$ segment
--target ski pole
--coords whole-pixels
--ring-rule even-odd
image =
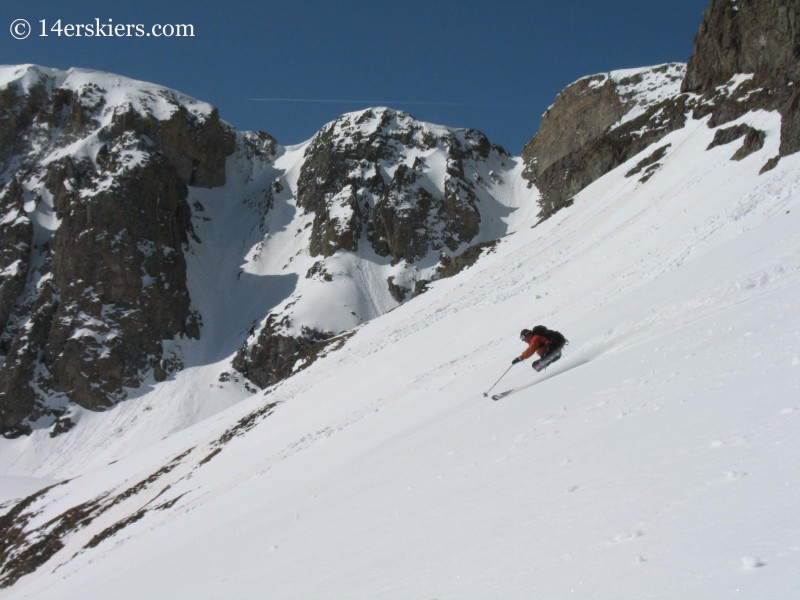
[[[514,365],[512,362],[512,365],[508,367],[504,373],[498,379],[486,392],[483,393],[484,397],[488,397],[489,392],[496,386]]]

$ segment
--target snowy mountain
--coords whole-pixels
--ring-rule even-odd
[[[75,69],[65,72],[25,64],[0,72],[1,108],[10,123],[0,158],[3,238],[0,289],[0,352],[0,427],[7,438],[46,428],[52,436],[71,429],[82,410],[102,410],[142,393],[188,367],[222,361],[216,377],[228,381],[242,378],[262,387],[278,382],[325,350],[338,335],[392,309],[424,290],[426,283],[457,270],[455,266],[476,258],[482,246],[511,231],[535,206],[535,190],[526,190],[519,177],[520,161],[490,144],[483,134],[417,122],[412,116],[382,107],[340,117],[305,144],[285,149],[264,132],[237,133],[208,105],[167,89],[113,75]]]
[[[0,255],[3,276],[0,280],[0,432],[16,436],[44,426],[56,433],[72,426],[67,413],[75,405],[91,410],[107,408],[128,395],[126,388],[139,387],[147,374],[160,381],[179,368],[181,360],[162,345],[166,339],[199,337],[199,315],[193,311],[186,284],[185,248],[193,236],[187,186],[214,187],[224,183],[227,157],[234,149],[236,135],[211,106],[166,89],[112,75],[75,69],[65,72],[27,65],[0,69],[0,111],[4,121],[0,150]]]
[[[758,69],[750,60],[726,60],[711,77],[709,62],[693,57],[691,63],[591,76],[566,89],[522,157],[510,157],[478,133],[422,123],[387,108],[342,116],[302,146],[285,148],[264,134],[233,132],[194,100],[197,136],[210,125],[233,136],[223,173],[206,166],[201,185],[160,150],[147,157],[184,184],[176,197],[190,207],[188,224],[173,231],[185,263],[185,292],[197,330],[158,338],[161,360],[176,359],[157,380],[154,369],[105,413],[63,403],[72,428],[52,437],[49,423],[0,444],[1,598],[244,598],[265,595],[278,598],[793,598],[799,586],[800,380],[800,155],[793,150],[797,108],[787,70]],[[744,55],[763,13],[756,1],[713,1],[695,44],[725,57],[714,44],[731,37]],[[522,351],[517,332],[537,322],[559,329],[570,341],[561,360],[541,374],[510,361]],[[48,194],[34,202],[34,174],[7,183],[3,198],[22,195],[22,209],[2,221],[4,237],[27,219],[56,237],[67,218],[43,227]],[[262,382],[246,361],[284,355],[279,340],[292,332],[318,344],[292,349],[286,378]],[[611,98],[622,98],[619,114],[601,116],[558,141],[552,130],[576,109],[567,96],[591,112]],[[39,289],[48,279],[49,244],[36,241],[25,289]],[[110,153],[116,157],[148,145],[140,138]],[[163,241],[140,254],[166,258]],[[483,394],[489,390],[512,392],[495,403]],[[445,279],[450,263],[470,264]],[[148,119],[150,140],[161,128]],[[74,75],[49,72],[57,83]],[[86,315],[101,321],[110,308]],[[154,277],[155,264],[137,277]]]
[[[306,144],[285,151],[273,162],[278,175],[272,182],[254,180],[255,189],[268,189],[262,231],[242,260],[241,275],[246,278],[293,278],[287,294],[259,322],[234,359],[232,366],[261,387],[276,383],[313,358],[329,344],[337,344],[338,335],[387,312],[422,292],[429,281],[440,278],[445,267],[469,250],[492,241],[513,230],[535,207],[535,190],[527,190],[519,176],[521,162],[493,145],[475,130],[457,130],[420,122],[407,114],[382,107],[344,115],[328,125]]]

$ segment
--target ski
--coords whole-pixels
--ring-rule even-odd
[[[492,400],[497,401],[504,397],[509,395],[515,391],[514,389],[510,389],[491,396]]]

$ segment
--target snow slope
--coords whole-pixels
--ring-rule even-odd
[[[704,121],[691,121],[659,143],[669,146],[658,170],[646,183],[624,176],[650,149],[583,190],[572,205],[536,227],[521,227],[465,273],[434,284],[429,292],[358,328],[340,348],[284,382],[127,456],[114,444],[89,450],[29,439],[13,441],[16,460],[3,468],[13,477],[78,475],[35,500],[27,530],[53,531],[63,510],[98,503],[91,522],[62,536],[63,547],[40,570],[0,593],[0,598],[253,598],[693,598],[793,598],[800,587],[800,349],[800,156],[785,157],[775,169],[759,175],[761,166],[778,151],[779,115],[758,111],[741,119],[767,132],[765,147],[739,162],[730,161],[738,142],[706,150],[715,133]],[[482,396],[522,349],[517,332],[538,322],[561,330],[571,340],[562,360],[538,375],[525,363],[510,370],[495,389],[517,391],[496,403]],[[204,370],[198,368],[173,384],[175,395],[202,397]],[[138,421],[160,431],[161,412],[141,410]]]

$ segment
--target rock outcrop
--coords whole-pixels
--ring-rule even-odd
[[[682,88],[684,92],[711,93],[715,87],[727,84],[734,75],[743,74],[772,77],[785,81],[797,81],[800,77],[800,3],[795,0],[712,0],[695,37],[693,53],[688,63],[686,76]]]
[[[695,113],[697,117],[711,115],[710,124],[715,127],[727,123],[754,109],[774,110],[781,112],[782,122],[780,157],[800,151],[800,0],[712,0],[695,39],[694,52],[689,62],[681,91],[702,95],[702,100]]]
[[[233,151],[234,134],[210,107],[161,88],[108,75],[25,66],[4,71],[7,83],[0,92],[0,113],[5,124],[0,142],[0,354],[0,430],[5,436],[26,433],[34,421],[47,423],[62,417],[70,403],[99,411],[126,397],[126,389],[137,387],[149,372],[158,380],[180,366],[180,358],[164,353],[162,342],[180,336],[197,337],[199,328],[190,306],[183,249],[192,235],[186,186],[217,186],[224,183],[226,155]],[[62,419],[60,429],[70,425]]]
[[[719,127],[737,119],[751,110],[779,111],[782,116],[781,157],[800,150],[800,100],[798,95],[800,71],[800,0],[712,0],[696,35],[693,53],[687,65],[666,65],[648,70],[618,72],[584,78],[566,88],[542,118],[539,133],[522,149],[526,167],[524,176],[538,187],[542,195],[540,217],[546,218],[570,203],[573,196],[586,186],[683,125],[688,116],[699,118],[709,117],[709,127]],[[740,159],[757,146],[764,132],[752,132],[735,158]],[[780,157],[776,156],[764,165],[765,169],[773,167]]]
[[[297,205],[315,214],[310,249],[313,256],[329,256],[341,249],[356,252],[365,232],[375,252],[396,261],[421,259],[431,251],[445,248],[453,252],[462,244],[471,242],[479,232],[480,221],[476,183],[465,172],[465,161],[486,161],[491,153],[506,154],[503,150],[492,146],[483,134],[474,130],[449,130],[426,127],[407,114],[387,109],[372,109],[342,116],[316,135],[308,148],[298,183]],[[433,171],[426,161],[435,155],[443,161],[443,172]]]
[[[648,69],[621,71],[587,77],[572,84],[559,94],[551,108],[543,115],[539,131],[523,149],[522,156],[526,166],[524,176],[538,187],[541,194],[541,218],[546,218],[570,203],[573,196],[590,183],[685,123],[685,104],[674,101],[684,74],[684,65],[670,64]]]

